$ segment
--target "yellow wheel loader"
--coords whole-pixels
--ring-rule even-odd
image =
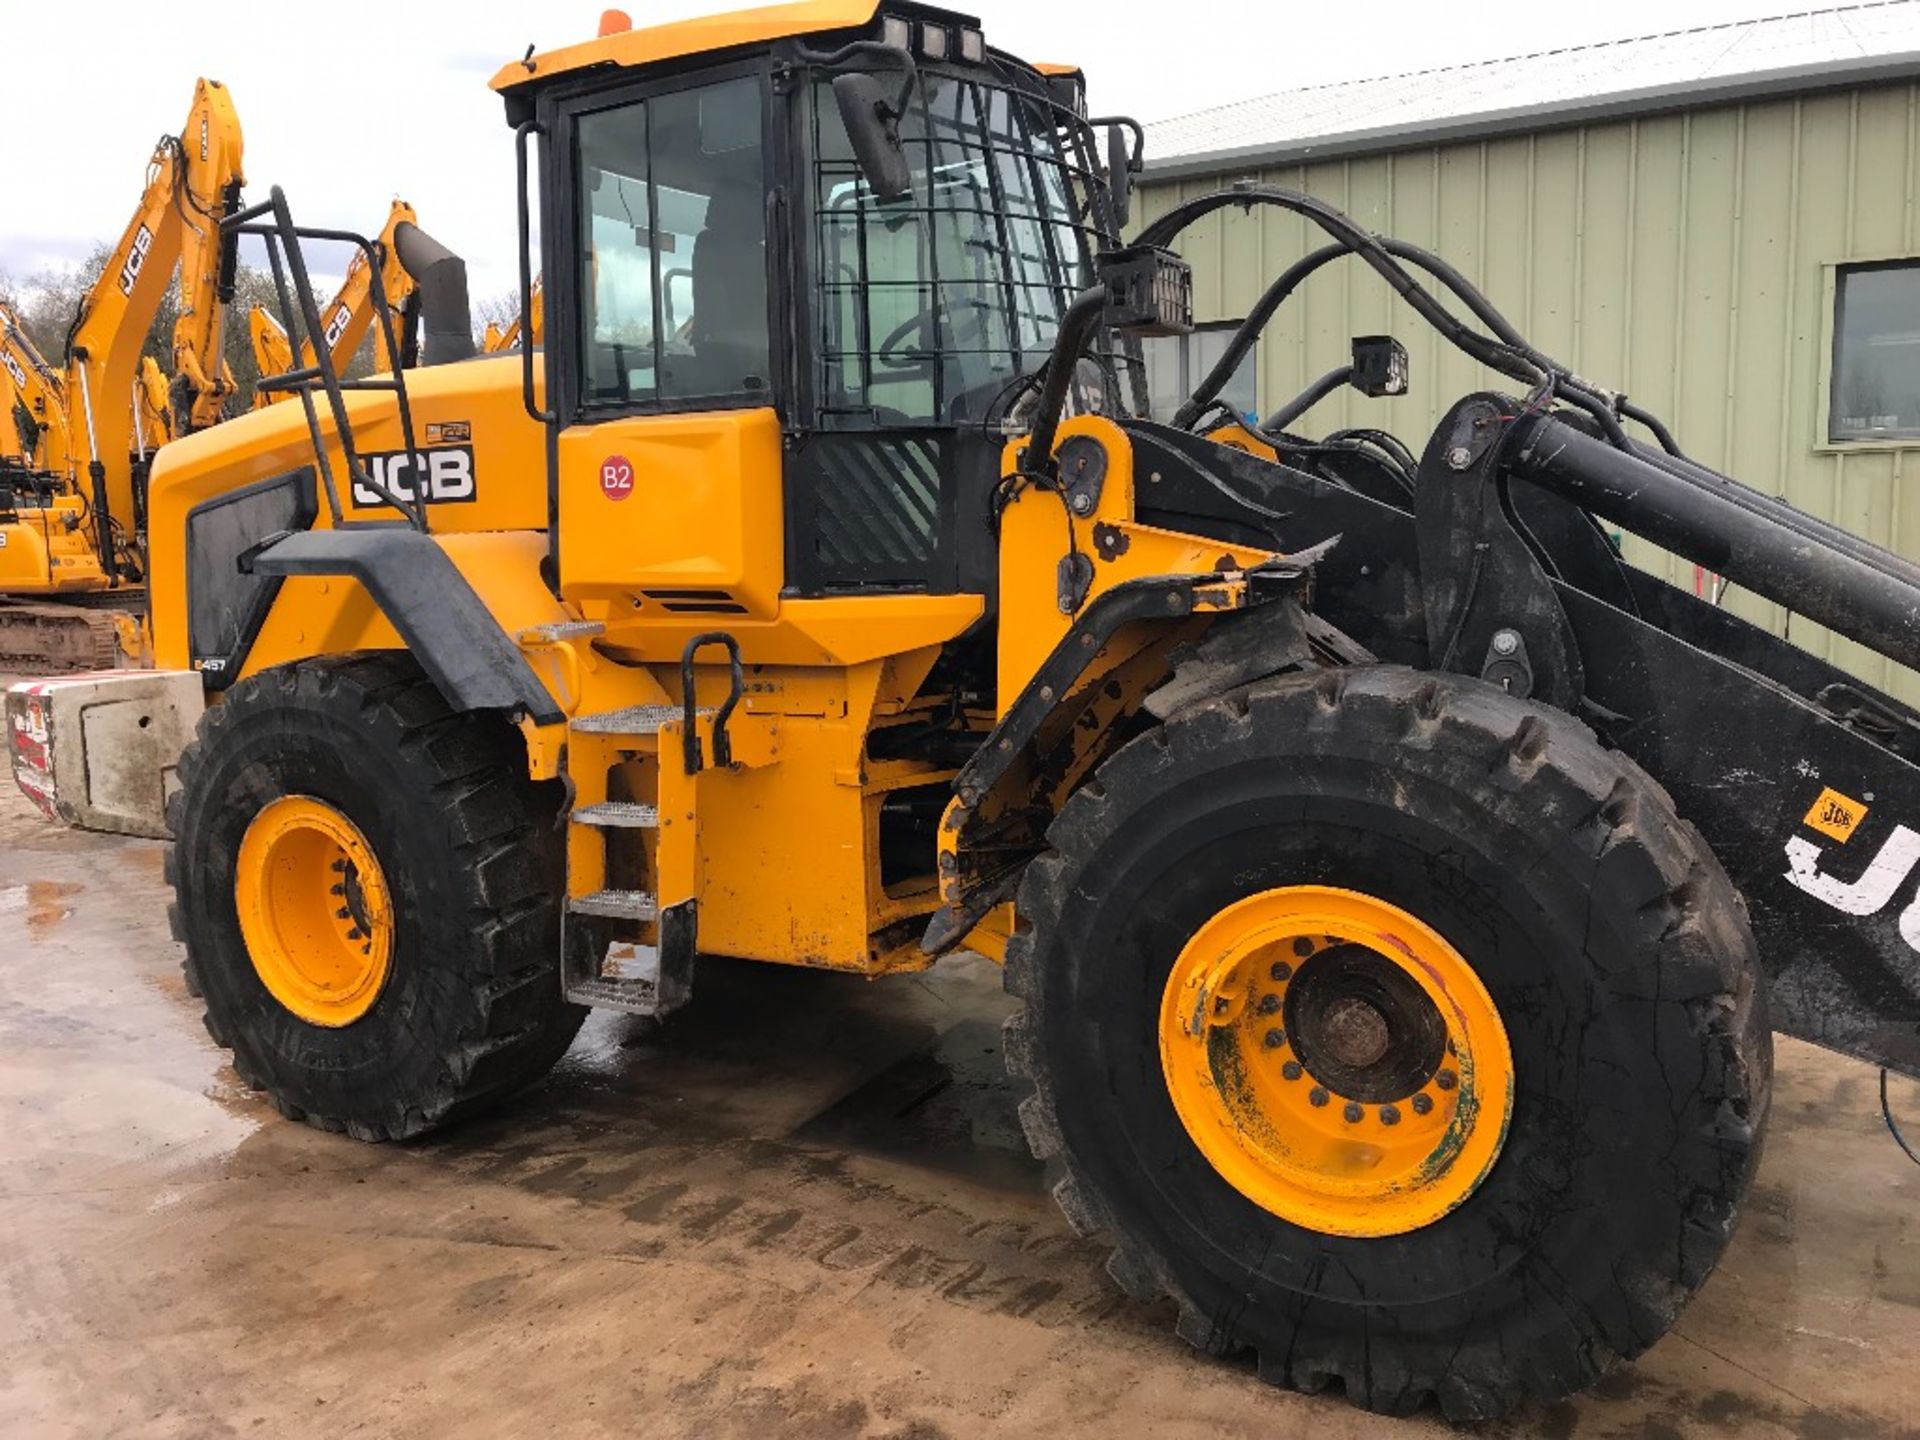
[[[543,349],[349,382],[317,363],[283,379],[298,400],[167,446],[152,472],[154,674],[22,687],[8,697],[15,770],[51,813],[93,824],[112,806],[171,835],[172,921],[211,1034],[287,1116],[370,1141],[419,1136],[542,1075],[594,1005],[672,1019],[707,953],[877,977],[919,970],[964,947],[1005,961],[1007,1062],[1032,1087],[1019,1112],[1071,1224],[1112,1246],[1112,1276],[1133,1296],[1172,1298],[1181,1337],[1279,1384],[1473,1421],[1580,1387],[1665,1334],[1725,1249],[1755,1166],[1770,1104],[1770,1026],[1908,1074],[1920,1073],[1920,716],[1884,693],[1621,561],[1608,529],[1630,528],[1905,665],[1920,661],[1920,569],[1690,461],[1659,420],[1544,355],[1439,256],[1368,232],[1311,196],[1252,185],[1190,201],[1123,245],[1138,127],[1087,118],[1080,77],[993,49],[971,19],[913,4],[813,0],[598,38],[512,63],[497,78],[520,155],[522,313],[544,273]],[[1339,385],[1380,397],[1406,389],[1408,353],[1393,336],[1355,337],[1352,360],[1263,422],[1219,418],[1212,376],[1170,424],[1144,419],[1139,337],[1182,330],[1192,293],[1180,232],[1225,206],[1293,211],[1328,238],[1281,277],[1232,343],[1243,351],[1308,273],[1357,266],[1489,373],[1415,448],[1377,431],[1310,437],[1298,417]],[[285,304],[310,339],[323,331],[289,205],[279,192],[226,223],[269,244]],[[116,735],[178,736],[139,784],[89,764]]]

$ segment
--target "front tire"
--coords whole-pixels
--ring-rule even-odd
[[[560,785],[527,778],[524,749],[504,717],[453,713],[410,656],[386,653],[304,661],[242,681],[206,713],[178,768],[181,786],[169,806],[168,878],[176,893],[169,913],[190,992],[204,999],[208,1033],[230,1050],[242,1082],[266,1093],[287,1117],[366,1140],[406,1139],[497,1100],[547,1071],[573,1040],[586,1011],[563,1001],[559,975],[559,903],[565,887]]]
[[[1271,680],[1180,715],[1116,753],[1062,811],[1023,883],[1005,983],[1025,1007],[1009,1021],[1008,1065],[1035,1085],[1021,1113],[1036,1152],[1065,1162],[1057,1195],[1073,1224],[1117,1244],[1111,1272],[1132,1294],[1176,1299],[1181,1336],[1215,1354],[1254,1352],[1263,1379],[1306,1391],[1340,1380],[1355,1404],[1403,1414],[1433,1395],[1453,1421],[1479,1420],[1578,1389],[1662,1336],[1719,1259],[1757,1161],[1769,1096],[1771,1044],[1743,904],[1705,844],[1649,777],[1566,715],[1458,678],[1371,667]],[[1394,1151],[1425,1124],[1431,1150]]]

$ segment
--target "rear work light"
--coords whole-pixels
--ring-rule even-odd
[[[950,41],[949,33],[945,27],[924,22],[919,25],[919,52],[924,59],[935,62],[944,61],[948,56]]]
[[[973,29],[964,29],[960,32],[959,51],[960,59],[964,62],[972,64],[984,63],[985,56],[985,46],[983,32]]]

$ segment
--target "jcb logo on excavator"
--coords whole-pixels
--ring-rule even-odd
[[[1785,844],[1789,868],[1785,878],[1798,889],[1841,913],[1862,919],[1882,912],[1920,864],[1920,833],[1899,823],[1857,879],[1850,883],[1820,872],[1821,847],[1796,835]],[[1865,819],[1869,806],[1828,788],[1814,803],[1803,824],[1845,845]],[[1909,946],[1920,952],[1920,896],[1916,896],[1899,919],[1899,934]]]
[[[338,306],[329,319],[324,332],[324,344],[330,352],[351,321],[352,312],[348,306],[343,304]]]
[[[413,453],[403,452],[370,453],[362,457],[372,481],[403,501],[423,500],[429,503],[470,502],[476,498],[474,455],[472,446],[442,446]],[[351,498],[357,506],[377,507],[388,503],[374,487],[355,481]]]
[[[27,378],[22,368],[12,354],[5,351],[0,351],[0,363],[4,363],[6,369],[16,385],[24,389],[28,383]]]
[[[138,229],[133,239],[129,256],[123,267],[119,277],[119,285],[124,294],[130,295],[152,245],[153,240],[152,231],[143,223]]]

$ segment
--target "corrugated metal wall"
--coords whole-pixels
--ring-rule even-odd
[[[1690,455],[1909,557],[1920,557],[1920,452],[1895,448],[1821,450],[1823,351],[1831,321],[1826,265],[1915,253],[1920,86],[1905,85],[1816,95],[1260,171],[1261,182],[1305,189],[1343,208],[1367,227],[1434,248],[1475,281],[1532,341],[1597,381],[1620,387],[1667,419]],[[1415,373],[1410,395],[1373,402],[1347,390],[1313,411],[1301,428],[1315,434],[1350,424],[1386,425],[1419,451],[1447,405],[1494,379],[1444,345],[1357,260],[1319,273],[1270,325],[1259,354],[1262,403],[1270,409],[1345,359],[1349,336],[1391,330],[1407,344]],[[1324,237],[1302,220],[1266,206],[1249,216],[1227,211],[1191,228],[1179,245],[1195,266],[1197,318],[1238,319],[1274,275]],[[1920,678],[1735,589],[1726,604],[1912,702],[1920,702]],[[1139,210],[1143,221],[1244,173],[1147,186]],[[1692,589],[1694,567],[1629,538],[1632,557]]]

